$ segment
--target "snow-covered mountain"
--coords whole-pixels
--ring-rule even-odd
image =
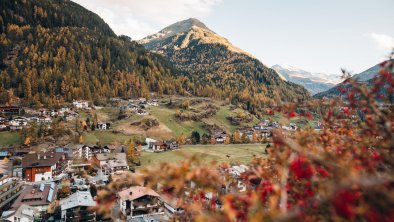
[[[331,75],[323,73],[314,73],[303,70],[286,64],[280,65],[275,65],[271,67],[273,69],[277,71],[281,77],[283,79],[287,81],[292,82],[304,86],[307,90],[311,92],[311,94],[315,94],[329,89],[339,82],[341,80],[339,76]]]

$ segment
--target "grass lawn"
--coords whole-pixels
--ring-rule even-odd
[[[207,119],[207,122],[211,124],[215,124],[227,131],[231,133],[235,132],[237,126],[232,125],[230,121],[227,118],[232,112],[229,107],[230,106],[222,106],[224,107],[220,107],[219,111],[217,112],[215,116],[212,117]]]
[[[0,147],[6,147],[12,145],[17,145],[21,144],[21,139],[18,133],[16,132],[0,132]]]
[[[165,108],[167,107],[162,107],[158,106],[160,107],[152,107],[150,110],[151,114],[157,118],[160,122],[168,127],[173,133],[173,134],[177,136],[183,133],[188,136],[190,136],[192,131],[196,130],[197,131],[201,134],[208,132],[203,128],[204,123],[199,121],[195,121],[177,122],[174,117],[175,111],[176,110]]]
[[[264,153],[265,145],[257,144],[230,144],[228,145],[189,145],[183,146],[180,150],[157,153],[143,152],[141,157],[141,161],[142,167],[151,165],[152,164],[158,164],[164,162],[179,162],[183,160],[189,156],[196,155],[205,162],[217,161],[218,162],[242,163],[244,164],[250,162],[253,158],[253,154],[257,157],[263,157],[266,155]],[[227,155],[231,156],[228,159]]]
[[[228,132],[232,134],[237,130],[235,129],[241,126],[232,125],[230,121],[226,118],[229,116],[235,116],[239,112],[247,112],[239,108],[233,109],[235,110],[230,110],[230,106],[226,105],[228,106],[221,106],[218,112],[212,117],[205,119],[205,121],[209,124],[215,124],[217,125]],[[243,124],[244,125],[252,126],[260,122],[260,120],[253,116],[253,120],[250,122]]]
[[[98,142],[100,142],[102,144],[111,144],[118,143],[122,144],[129,140],[129,139],[133,139],[133,136],[129,136],[122,134],[118,133],[114,133],[110,131],[93,131],[95,132],[84,133],[83,136],[84,143],[87,143],[94,144]]]

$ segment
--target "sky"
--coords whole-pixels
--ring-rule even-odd
[[[249,0],[73,0],[78,3],[101,16],[117,34],[127,35],[136,40],[157,32],[170,24],[193,17],[198,19],[218,34],[228,39],[236,46],[250,53],[266,65],[285,64],[311,71],[339,75],[342,67],[353,73],[359,73],[373,66],[387,58],[394,46],[394,0]]]

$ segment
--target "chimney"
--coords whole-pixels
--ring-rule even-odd
[[[37,159],[40,160],[40,155],[41,154],[37,153]]]

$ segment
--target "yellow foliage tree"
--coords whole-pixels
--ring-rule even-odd
[[[239,143],[240,141],[241,143],[241,134],[239,130],[237,130],[234,134],[234,138],[235,142]]]
[[[79,137],[78,143],[79,141],[79,144],[83,144],[84,142],[83,137],[81,134]]]
[[[31,141],[31,137],[28,136],[28,138],[27,136],[24,142],[24,145],[30,145]]]
[[[82,130],[86,130],[85,129],[87,130],[87,126],[86,121],[82,121],[81,124]]]
[[[186,142],[186,136],[182,133],[178,138],[177,140],[179,144],[184,145]]]
[[[254,143],[257,142],[258,142],[258,137],[259,137],[257,133],[255,132],[254,131],[252,139]]]
[[[136,154],[135,149],[133,142],[130,142],[128,145],[127,155],[128,159],[128,160],[131,164],[136,158]]]

